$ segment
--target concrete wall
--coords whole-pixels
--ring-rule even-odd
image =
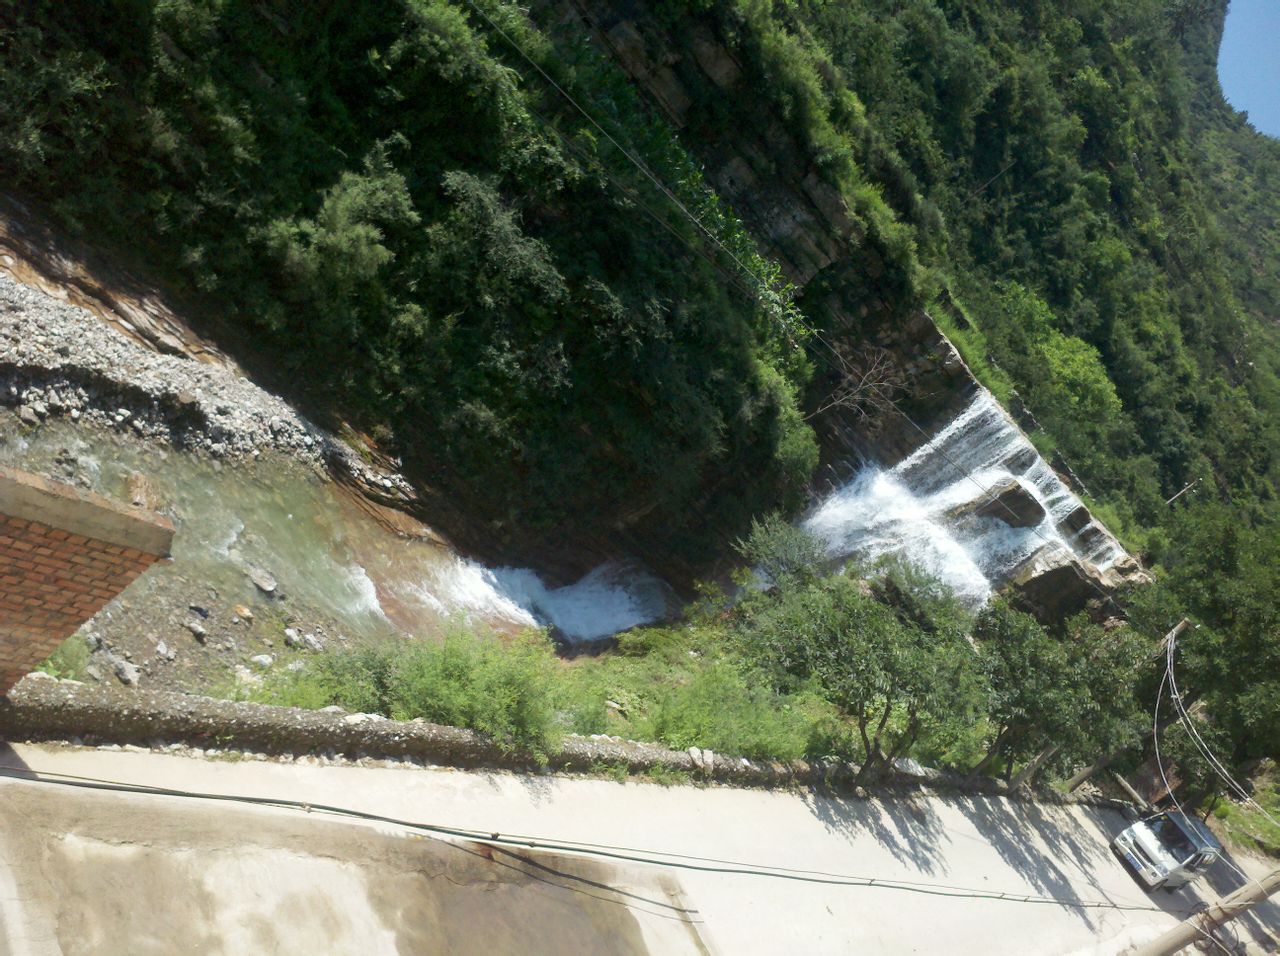
[[[0,467],[0,693],[4,693],[160,557],[166,557],[174,530],[167,518],[115,503],[101,496],[34,476]]]

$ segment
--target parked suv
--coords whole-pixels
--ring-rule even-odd
[[[1125,829],[1112,840],[1111,847],[1135,872],[1148,889],[1164,888],[1170,890],[1188,883],[1199,877],[1223,852],[1223,846],[1201,822],[1179,811],[1160,812],[1137,822]]]

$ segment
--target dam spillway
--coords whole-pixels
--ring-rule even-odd
[[[967,406],[927,442],[891,468],[866,462],[849,479],[819,500],[801,524],[822,541],[831,557],[870,561],[889,556],[909,560],[954,588],[968,604],[978,605],[1036,553],[1047,549],[1061,552],[1103,572],[1125,554],[1121,547],[1088,513],[1078,496],[1066,486],[990,393],[981,388]],[[1000,502],[989,502],[998,489],[1015,487],[1020,494],[1038,507],[1039,519],[1016,527],[1001,512]]]

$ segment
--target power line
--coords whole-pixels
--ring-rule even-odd
[[[694,244],[651,207],[643,201],[638,192],[614,176],[603,164],[599,164],[600,173],[613,185],[624,193],[635,205],[646,213],[659,225],[706,262],[748,299],[758,299],[759,294],[746,287],[737,276],[717,262],[710,252]],[[547,117],[531,108],[530,112],[541,120],[569,150],[590,165],[596,165],[596,159],[576,144]]]
[[[1176,682],[1173,670],[1173,648],[1176,642],[1178,632],[1174,630],[1170,635],[1166,645],[1166,667],[1157,693],[1153,723],[1153,753],[1162,782],[1169,798],[1179,813],[1186,815],[1167,777],[1160,752],[1159,737],[1159,712],[1160,704],[1166,685],[1170,686],[1170,697],[1179,713],[1180,719],[1184,726],[1193,730],[1189,717],[1181,705],[1176,689]],[[1247,883],[1260,883],[1256,878],[1252,877],[1229,857],[1225,855],[1221,859]]]
[[[823,885],[890,889],[945,897],[1053,905],[1082,909],[1108,909],[1122,911],[1166,912],[1165,907],[1014,892],[997,893],[988,889],[776,867],[688,855],[580,842],[548,839],[419,822],[338,806],[274,797],[222,794],[120,782],[93,777],[52,772],[19,771],[12,768],[1,768],[0,775],[24,782],[94,790],[246,804],[322,813],[395,826],[432,835],[455,838],[496,847],[553,851],[698,872],[769,878]],[[1189,916],[1196,911],[1186,909],[1175,911]]]
[[[1159,713],[1161,700],[1171,675],[1167,666],[1155,700],[1153,719],[1153,748],[1158,771],[1168,796],[1179,813],[1186,816],[1169,783],[1160,754],[1159,739]],[[1225,952],[1230,952],[1215,936],[1197,925],[1197,930],[1217,947]],[[1243,876],[1248,883],[1250,879],[1246,873],[1224,854],[1224,861]]]
[[[525,60],[551,86],[663,193],[713,242],[732,258],[743,271],[762,286],[764,281],[752,270],[687,208],[683,202],[636,156],[621,143],[532,57],[473,0],[465,0],[468,6],[473,10]]]
[[[1212,769],[1245,802],[1252,805],[1274,824],[1280,828],[1280,821],[1255,800],[1248,792],[1228,771],[1201,736],[1182,703],[1181,696],[1177,688],[1174,663],[1176,644],[1176,634],[1167,647],[1167,671],[1171,687],[1171,697],[1179,714],[1180,720],[1200,752],[1209,762]]]

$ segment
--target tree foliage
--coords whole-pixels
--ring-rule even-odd
[[[385,5],[252,3],[235,0],[124,0],[105,4],[2,1],[0,9],[0,159],[11,185],[44,198],[67,225],[124,250],[181,288],[207,293],[254,342],[245,356],[295,394],[319,401],[387,437],[415,475],[449,491],[494,539],[517,527],[535,534],[603,535],[651,515],[645,533],[703,558],[762,509],[795,506],[816,460],[816,446],[797,404],[807,371],[790,290],[704,183],[696,164],[667,127],[648,115],[617,69],[583,46],[557,50],[521,10],[487,1],[482,12],[452,0],[401,0]],[[522,58],[526,53],[605,128],[615,145]],[[635,163],[653,172],[702,223],[695,226]],[[684,534],[683,514],[697,509],[710,536]]]

